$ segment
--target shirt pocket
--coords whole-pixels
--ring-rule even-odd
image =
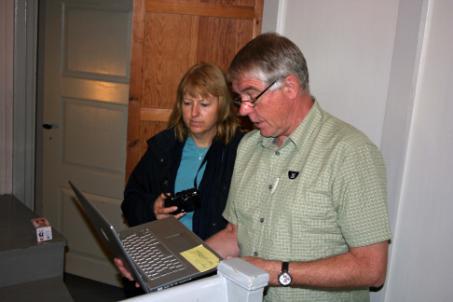
[[[332,233],[336,234],[340,232],[337,221],[338,216],[337,211],[332,202],[330,194],[320,191],[305,191],[303,194],[303,198],[300,202],[300,212],[303,230],[305,232],[316,234],[326,234]]]

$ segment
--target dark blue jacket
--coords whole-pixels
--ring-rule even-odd
[[[154,200],[162,193],[174,193],[175,178],[181,159],[184,143],[177,140],[173,129],[166,129],[148,140],[148,149],[132,172],[125,189],[123,201],[121,207],[124,217],[129,225],[132,226],[155,220],[153,209]],[[227,223],[222,215],[227,199],[236,156],[236,149],[243,134],[238,130],[233,139],[226,145],[219,140],[214,140],[207,154],[207,164],[199,188],[201,199],[201,208],[194,211],[193,224],[193,230],[200,238],[205,239],[224,228]]]

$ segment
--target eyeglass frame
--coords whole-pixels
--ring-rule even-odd
[[[255,97],[253,97],[249,95],[250,99],[251,100],[243,101],[242,102],[242,98],[240,95],[234,99],[233,99],[232,103],[239,107],[244,104],[248,104],[247,103],[253,108],[256,106],[258,101],[259,101],[260,97],[264,95],[272,86],[280,80],[280,78],[278,78],[273,81],[265,88]]]

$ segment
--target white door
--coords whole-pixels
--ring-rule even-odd
[[[68,183],[70,179],[101,210],[108,219],[120,229],[124,227],[121,215],[120,206],[124,185],[128,103],[132,8],[131,0],[50,0],[40,2],[40,12],[45,14],[40,25],[44,27],[43,43],[40,47],[43,69],[42,78],[43,120],[42,197],[43,214],[50,220],[51,224],[66,237],[68,246],[65,262],[65,271],[74,274],[111,284],[119,284],[118,274],[99,244],[71,197]]]

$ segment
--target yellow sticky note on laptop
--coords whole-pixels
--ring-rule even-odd
[[[198,271],[203,272],[211,269],[216,267],[219,263],[219,258],[214,254],[202,245],[201,244],[198,246],[180,253],[183,257],[195,267]]]

